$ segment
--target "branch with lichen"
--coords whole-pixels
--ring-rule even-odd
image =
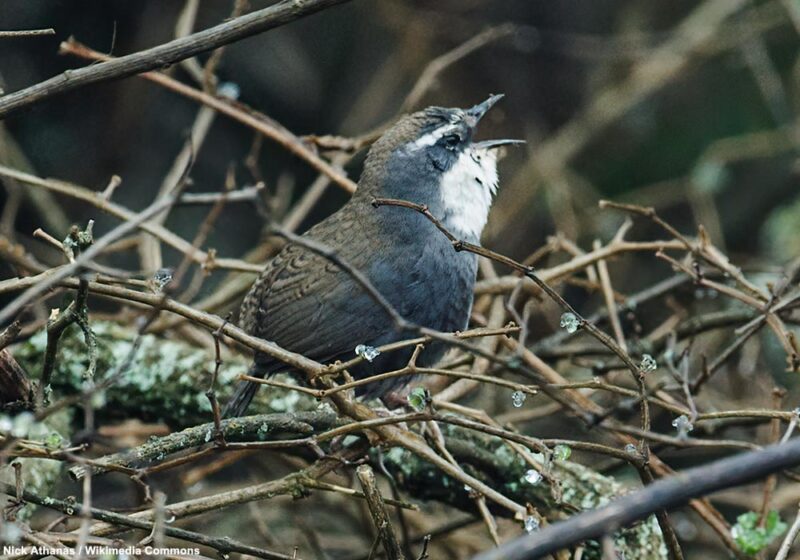
[[[100,471],[105,466],[136,471],[168,462],[183,453],[190,453],[201,447],[224,453],[216,438],[212,412],[204,390],[214,370],[214,361],[209,352],[151,334],[139,338],[139,349],[129,367],[115,383],[104,390],[98,401],[97,417],[106,420],[136,416],[144,420],[164,422],[181,431],[149,441],[138,447],[93,461],[93,470]],[[579,511],[604,504],[623,493],[624,487],[612,479],[571,461],[533,455],[536,462],[544,465],[544,477],[531,484],[530,464],[501,437],[442,422],[445,446],[465,472],[518,503],[529,504],[545,521],[554,521]],[[229,450],[237,449],[236,443],[278,442],[296,439],[294,449],[309,449],[306,443],[325,433],[353,422],[339,418],[316,399],[291,389],[270,387],[259,392],[250,410],[263,414],[221,422],[222,440],[229,444]],[[468,511],[476,511],[473,491],[408,450],[396,447],[372,459],[382,461],[400,487],[416,499],[434,499]],[[64,396],[82,391],[82,376],[88,360],[79,328],[69,327],[60,341],[60,357],[55,366],[52,382],[54,391]],[[98,379],[129,352],[137,337],[135,330],[107,322],[96,322]],[[638,558],[660,559],[665,557],[662,538],[654,517],[645,522],[622,530],[615,536],[618,549]],[[238,376],[246,372],[248,364],[242,357],[225,357],[218,373],[218,394],[223,400],[229,397]],[[14,348],[14,355],[23,367],[34,371],[46,349],[46,334],[40,333]],[[80,476],[85,466],[77,465],[70,469],[73,475]],[[510,511],[497,507],[496,515],[511,515]],[[592,557],[599,555],[599,548],[585,551]]]
[[[51,453],[56,452],[66,446],[68,433],[70,435],[73,415],[71,409],[63,409],[51,415],[43,422],[36,421],[34,415],[28,412],[21,412],[12,420],[7,417],[0,418],[4,429],[17,441],[18,450],[31,452],[38,456],[15,458],[11,466],[0,468],[0,481],[35,493],[48,495],[61,477],[63,462],[46,458]],[[11,508],[16,510],[15,495],[0,500],[0,508]],[[32,512],[27,508],[14,512],[16,519],[27,519]],[[3,454],[9,442],[0,440],[0,458]],[[18,466],[14,467],[15,462]]]

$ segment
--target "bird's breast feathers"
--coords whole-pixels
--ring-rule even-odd
[[[486,223],[493,196],[496,192],[498,181],[496,152],[492,150],[480,150],[470,147],[462,152],[453,166],[442,176],[440,190],[444,212],[442,222],[452,234],[470,241],[477,242]]]

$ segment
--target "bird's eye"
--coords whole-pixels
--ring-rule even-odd
[[[446,147],[450,149],[455,148],[461,141],[460,137],[456,134],[450,134],[443,137],[443,142]]]

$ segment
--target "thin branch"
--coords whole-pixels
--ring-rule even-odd
[[[56,31],[52,28],[44,28],[40,29],[21,30],[9,31],[0,31],[0,39],[9,38],[32,37],[55,35]]]
[[[68,70],[59,75],[16,92],[0,97],[0,120],[13,112],[50,98],[91,84],[118,79],[167,66],[196,55],[288,23],[297,19],[348,1],[344,0],[285,0],[277,4],[236,18],[199,32],[179,38],[146,50],[121,57],[115,60],[74,70]]]
[[[0,164],[0,176],[8,177],[26,184],[68,196],[89,204],[126,222],[136,221],[137,213],[107,199],[101,194],[71,183],[50,179],[45,179],[4,166]],[[229,268],[235,270],[259,273],[264,267],[235,259],[216,258],[212,260],[206,252],[193,248],[192,244],[161,225],[150,223],[145,220],[137,223],[137,227],[185,254],[190,254],[193,261],[209,269],[218,268]]]
[[[356,184],[339,169],[322,158],[297,136],[271,118],[239,102],[220,96],[212,95],[187,85],[159,72],[147,72],[140,76],[168,89],[205,105],[257,131],[261,134],[277,143],[291,153],[305,161],[323,175],[350,194],[356,190]],[[93,60],[109,61],[118,60],[93,50],[72,39],[61,44],[61,52],[75,55]]]
[[[149,530],[153,530],[154,522],[129,515],[125,515],[93,507],[85,508],[83,504],[47,497],[43,497],[26,490],[22,494],[24,501],[53,509],[67,515],[73,515],[75,511],[86,510],[89,516],[93,519],[118,526]],[[222,554],[233,552],[242,553],[269,560],[300,560],[294,556],[282,554],[251,546],[226,537],[220,538],[207,536],[207,535],[173,527],[164,526],[164,535],[214,548]],[[14,495],[14,486],[0,481],[0,491],[10,495]]]
[[[371,516],[386,555],[389,560],[405,560],[405,557],[392,527],[391,521],[385,507],[383,498],[377,486],[375,477],[371,468],[367,465],[362,465],[357,468],[356,472],[364,492]]]
[[[726,488],[742,485],[765,476],[800,464],[800,438],[786,443],[720,460],[703,466],[683,471],[680,475],[662,479],[638,491],[617,499],[607,506],[579,514],[565,521],[554,524],[533,535],[516,539],[495,550],[478,555],[473,560],[518,560],[542,557],[586,540],[600,537],[648,516],[661,509],[668,510],[684,503],[688,500]]]
[[[797,537],[798,533],[800,533],[800,508],[793,522],[783,541],[778,552],[775,557],[775,560],[786,560],[790,552],[792,546]]]

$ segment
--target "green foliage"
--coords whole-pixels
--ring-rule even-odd
[[[411,390],[407,397],[407,401],[410,407],[419,413],[424,410],[429,402],[430,396],[426,389],[418,386]]]
[[[47,449],[52,450],[58,450],[64,445],[65,441],[63,437],[57,432],[53,431],[45,438],[44,443]]]
[[[767,515],[763,526],[759,526],[759,513],[751,511],[742,514],[737,517],[737,522],[732,529],[732,535],[741,551],[747,554],[752,555],[756,554],[762,550],[786,530],[787,526],[781,519],[777,511],[771,510]]]
[[[553,456],[554,460],[563,462],[568,460],[571,455],[571,449],[568,445],[558,444],[553,449]]]

